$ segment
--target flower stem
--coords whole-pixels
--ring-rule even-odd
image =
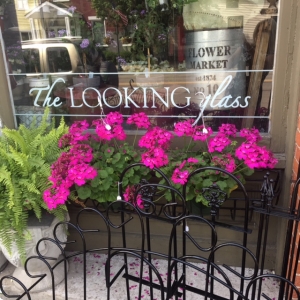
[[[137,133],[136,131],[134,138],[133,144],[133,148],[134,147],[136,139]],[[136,129],[138,132],[138,127]]]
[[[191,144],[192,140],[192,137],[191,137],[188,145],[185,151],[187,153]]]
[[[117,142],[115,138],[113,139],[116,149],[118,149],[119,152],[119,147]]]
[[[241,165],[241,164],[235,169],[238,171],[236,171],[231,174],[236,174],[241,172],[245,169],[246,169],[250,167],[246,166],[243,168],[239,170],[238,170],[237,170],[240,165]]]

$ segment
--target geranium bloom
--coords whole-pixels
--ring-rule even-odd
[[[192,158],[189,158],[187,159],[188,163],[197,163],[200,161],[198,159],[194,158],[190,157]]]
[[[125,201],[128,202],[132,202],[134,198],[135,188],[134,186],[127,186],[127,187],[124,194],[123,195]]]
[[[179,166],[179,171],[180,169],[181,171],[182,167],[183,169],[186,164],[187,160],[184,160]]]
[[[247,142],[243,143],[236,149],[235,154],[236,155],[238,159],[245,160],[249,155],[251,153],[257,152],[257,148],[258,146],[254,143],[245,143]]]
[[[136,198],[136,202],[134,204],[134,200],[136,189],[136,187],[134,186],[127,186],[127,187],[124,194],[123,195],[125,201],[128,202],[129,202],[142,209],[144,208],[144,201],[142,199],[142,195],[140,194],[138,194]]]
[[[101,140],[108,140],[108,141],[112,139],[113,137],[114,139],[114,135],[112,131],[107,129],[105,125],[105,124],[101,123],[103,124],[98,124],[96,127],[95,131]]]
[[[239,159],[244,160],[244,162],[248,167],[252,169],[255,168],[274,168],[278,161],[274,157],[273,153],[268,150],[264,147],[261,147],[254,143],[243,143],[241,146],[236,149],[236,155]]]
[[[151,132],[147,132],[144,136],[142,136],[138,143],[139,147],[144,148],[150,149],[154,147],[155,147],[156,139],[156,138]]]
[[[143,128],[147,129],[149,128],[151,124],[148,117],[144,112],[139,112],[141,113],[137,113],[130,116],[127,121],[128,124],[134,124],[139,128]]]
[[[144,201],[142,199],[142,195],[138,194],[136,200],[136,205],[141,209],[145,208],[144,207]]]
[[[91,135],[83,132],[89,128],[89,124],[85,120],[83,121],[78,121],[73,123],[69,129],[69,133],[65,135],[60,139],[59,144],[60,147],[64,147],[68,145],[75,145],[82,141],[88,141]]]
[[[258,129],[257,130],[254,126],[253,128],[247,129],[248,128],[242,129],[240,131],[240,135],[241,137],[245,137],[248,142],[257,142],[261,140],[262,139]]]
[[[264,147],[260,147],[256,145],[255,150],[255,151],[248,153],[248,155],[244,160],[245,164],[250,168],[252,169],[257,168],[274,168],[277,163],[278,162],[276,158],[274,158],[273,153],[272,153]]]
[[[218,133],[215,137],[210,140],[208,144],[208,151],[210,152],[219,151],[217,152],[222,152],[227,146],[231,144],[231,140],[225,135],[221,133]]]
[[[158,168],[168,164],[168,157],[162,148],[155,148],[151,150],[147,152],[146,152],[141,155],[142,157],[141,161],[147,166],[151,169],[156,168],[154,167]]]
[[[70,143],[72,139],[72,135],[70,133],[66,133],[68,134],[63,135],[60,139],[58,143],[59,148],[63,148],[69,145],[70,145]]]
[[[69,189],[67,189],[62,185],[55,188],[51,188],[44,191],[43,198],[47,206],[50,210],[57,208],[58,204],[59,205],[65,204],[65,203],[67,200],[70,193]]]
[[[122,126],[120,125],[115,125],[112,130],[113,136],[118,140],[124,140],[126,139],[126,135]]]
[[[193,140],[198,141],[196,140],[205,141],[213,132],[211,128],[212,127],[207,127],[207,128],[202,125],[200,126],[195,126],[194,132],[193,135]]]
[[[89,180],[94,179],[97,175],[97,171],[92,167],[86,164],[79,164],[74,167],[75,168],[70,168],[68,172],[68,176],[70,180],[71,180],[79,186],[81,186],[85,184],[87,180]]]
[[[237,132],[236,126],[233,124],[222,124],[219,128],[219,132],[222,133],[223,133],[228,136],[232,136],[235,137]]]
[[[106,116],[105,121],[105,123],[112,125],[117,124],[117,125],[121,125],[123,122],[123,118],[122,114],[121,114],[118,112],[111,112]]]
[[[171,179],[175,184],[179,184],[184,185],[187,181],[189,174],[190,173],[186,170],[187,171],[180,171],[180,169],[178,168],[176,168],[173,173]]]
[[[152,134],[157,137],[157,141],[158,145],[162,146],[163,148],[168,147],[169,143],[173,136],[170,132],[164,129],[157,127],[155,127]]]
[[[192,120],[187,120],[185,121],[176,123],[174,127],[174,131],[178,136],[182,136],[184,135],[188,136],[192,136],[194,131],[194,128],[192,126]]]
[[[139,141],[139,146],[144,148],[151,149],[157,147],[166,149],[168,146],[170,141],[173,136],[171,133],[164,129],[159,128],[159,127],[152,128],[154,129],[148,131]]]
[[[219,156],[214,156],[212,159],[212,161],[215,165],[225,169],[226,170],[232,173],[236,169],[236,165],[235,160],[230,153],[227,154]]]

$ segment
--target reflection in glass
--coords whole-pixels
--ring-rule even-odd
[[[8,69],[15,105],[42,106],[51,106],[54,114],[60,115],[65,114],[70,122],[78,118],[92,118],[99,113],[99,105],[98,95],[103,100],[105,88],[114,88],[114,94],[107,97],[119,104],[115,108],[105,104],[105,114],[116,109],[126,115],[142,111],[152,116],[153,122],[168,127],[178,120],[191,117],[195,120],[201,115],[214,127],[218,127],[219,123],[229,119],[239,127],[258,126],[261,131],[268,131],[278,10],[278,2],[263,0],[258,1],[234,0],[208,0],[186,1],[184,6],[180,0],[142,2],[133,0],[120,2],[117,10],[113,9],[110,0],[94,0],[90,2],[44,2],[38,5],[29,0],[26,10],[19,10],[18,5],[12,4],[6,10],[5,26],[3,33]],[[70,105],[72,88],[74,95],[74,106]],[[39,87],[44,88],[41,93],[37,90],[29,91]],[[94,92],[88,91],[83,95],[85,89],[94,88]],[[9,19],[16,21],[8,23]]]

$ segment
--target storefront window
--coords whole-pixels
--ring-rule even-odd
[[[127,116],[137,112],[144,112],[150,116],[153,123],[170,129],[178,120],[191,118],[196,123],[205,123],[215,129],[223,122],[235,123],[238,128],[255,126],[262,132],[270,132],[270,111],[272,103],[272,84],[279,2],[263,0],[208,0],[186,1],[172,0],[120,1],[113,9],[111,1],[105,0],[54,2],[49,1],[38,5],[33,1],[14,1],[5,7],[5,19],[2,29],[7,64],[16,114],[19,124],[26,114],[40,113],[45,106],[50,106],[52,114],[58,118],[63,115],[70,124],[77,120],[87,119],[91,122],[102,114],[118,111]]]

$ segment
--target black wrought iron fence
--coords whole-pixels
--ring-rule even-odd
[[[97,206],[80,209],[74,222],[61,222],[54,227],[54,239],[44,238],[39,241],[36,247],[36,256],[29,257],[25,264],[25,269],[29,277],[37,278],[33,285],[27,286],[19,279],[9,276],[1,277],[0,287],[4,297],[19,299],[32,299],[34,288],[49,276],[51,281],[52,298],[56,300],[55,269],[61,266],[65,276],[59,288],[64,290],[64,299],[69,299],[70,289],[72,289],[68,275],[68,261],[80,258],[82,265],[79,275],[82,279],[82,295],[78,295],[78,299],[90,299],[87,271],[87,256],[105,253],[105,275],[106,299],[113,299],[112,290],[118,289],[121,283],[125,285],[123,299],[172,299],[176,300],[197,299],[215,299],[219,300],[232,299],[265,299],[272,300],[300,298],[300,293],[293,283],[292,265],[288,259],[291,250],[299,257],[297,248],[289,248],[293,229],[300,219],[299,212],[296,211],[296,196],[300,182],[296,183],[291,208],[284,210],[275,206],[274,181],[265,175],[260,189],[261,198],[250,201],[244,185],[233,175],[219,168],[207,167],[198,169],[191,174],[188,182],[184,187],[182,193],[172,187],[168,178],[159,170],[153,169],[165,178],[165,185],[143,181],[135,186],[134,197],[132,202],[123,200],[124,188],[121,180],[131,168],[139,167],[143,164],[135,164],[128,167],[121,176],[119,184],[120,199],[110,203],[104,210]],[[184,197],[189,183],[194,176],[208,169],[223,173],[235,180],[239,190],[239,214],[243,218],[240,224],[223,220],[219,212],[228,200],[226,194],[215,185],[201,191],[204,197],[208,202],[210,210],[209,215],[192,215],[189,211]],[[289,220],[285,254],[283,258],[283,268],[281,274],[277,275],[265,271],[265,264],[270,218],[285,218]],[[156,242],[152,237],[152,220],[160,223],[162,228],[169,230],[169,237],[163,251],[155,250]],[[53,258],[41,254],[40,248],[44,240],[56,245],[61,250],[61,257],[54,266],[48,262]],[[253,230],[249,227],[249,217],[253,212],[259,215],[258,232],[254,249],[250,249],[248,242]],[[59,227],[65,225],[77,235],[76,240],[60,241],[56,234]],[[35,260],[42,261],[50,272],[31,275],[30,262]],[[89,249],[87,240],[91,236],[95,239],[105,240],[105,246],[97,248]],[[19,292],[14,294],[6,290],[5,280],[13,280],[19,287]],[[99,220],[86,227],[82,222],[84,216],[95,216]],[[80,251],[68,253],[64,246],[73,243],[80,245]],[[133,246],[128,238],[132,224],[138,237]],[[235,241],[223,241],[222,236],[225,231],[234,232]],[[156,200],[163,194],[170,193],[171,201],[162,203]],[[269,278],[276,282],[277,289],[264,288]],[[112,243],[112,237],[115,232],[121,233],[117,245]],[[122,262],[116,271],[113,265],[116,257]],[[166,267],[163,274],[159,266],[163,261]],[[132,290],[132,282],[136,284]],[[192,283],[189,276],[193,276]]]

